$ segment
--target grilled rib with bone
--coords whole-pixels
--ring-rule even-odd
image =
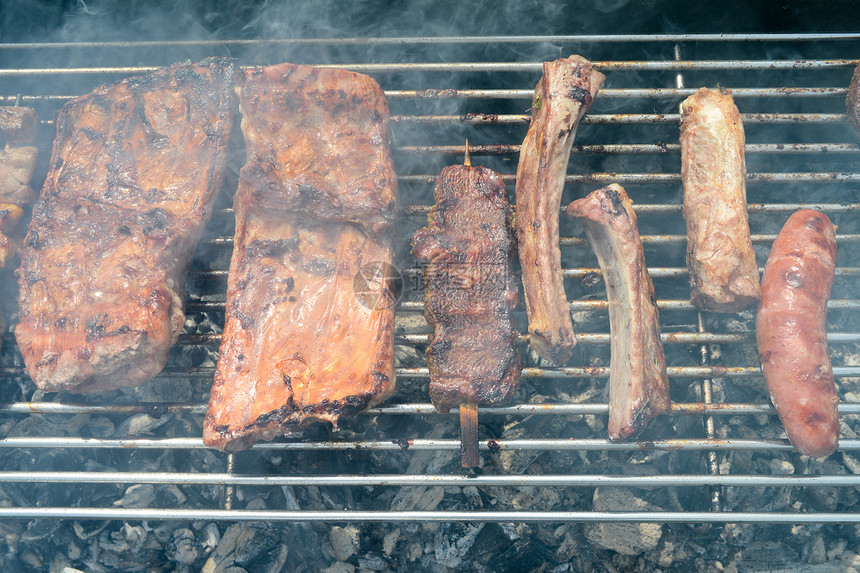
[[[430,379],[430,397],[438,410],[444,412],[459,405],[463,422],[463,466],[470,467],[477,465],[477,438],[469,432],[475,421],[463,417],[476,416],[476,404],[500,405],[509,400],[518,389],[521,367],[513,320],[513,310],[519,297],[511,270],[516,248],[512,226],[512,210],[507,199],[507,190],[500,176],[488,168],[458,165],[446,167],[437,180],[434,194],[436,202],[428,216],[428,225],[415,233],[412,243],[414,256],[427,262],[424,271],[426,289],[425,318],[436,330],[426,352]]]
[[[292,431],[315,419],[337,424],[339,416],[355,414],[384,400],[394,392],[393,300],[387,278],[391,264],[398,188],[388,145],[388,106],[380,87],[371,77],[346,71],[282,64],[244,70],[240,90],[240,108],[247,153],[234,203],[236,222],[234,249],[230,267],[224,333],[203,432],[204,444],[232,452]]]
[[[235,105],[233,92],[234,66],[231,60],[212,59],[197,63],[181,63],[100,88],[65,105],[60,112],[48,176],[27,233],[19,276],[20,321],[15,334],[31,377],[43,391],[91,392],[141,384],[159,373],[165,365],[169,350],[184,326],[184,287],[187,270],[201,233],[210,216],[223,171]]]
[[[604,75],[593,69],[590,63],[582,57],[574,55],[568,58],[543,63],[543,75],[536,88],[533,100],[531,123],[520,152],[516,188],[516,227],[526,306],[529,322],[530,346],[544,359],[556,365],[563,365],[570,359],[575,342],[573,328],[563,282],[558,226],[561,200],[571,148],[579,123],[587,112],[604,81]]]
[[[568,205],[565,212],[582,223],[591,246],[597,257],[607,288],[610,325],[609,435],[612,440],[622,440],[636,437],[644,429],[651,418],[668,410],[670,406],[669,385],[659,326],[659,315],[655,300],[653,285],[646,267],[636,216],[632,208],[632,202],[620,185],[612,184]]]

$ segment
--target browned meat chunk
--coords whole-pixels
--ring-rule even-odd
[[[22,244],[23,232],[21,221],[24,214],[23,210],[18,206],[14,204],[0,203],[0,269],[8,269],[12,270],[15,266],[13,262],[19,251]]]
[[[428,217],[428,226],[416,232],[413,238],[413,253],[427,263],[424,269],[426,291],[425,317],[435,330],[432,342],[426,351],[430,377],[430,396],[437,409],[444,412],[462,403],[500,405],[511,398],[518,388],[521,366],[512,314],[518,298],[516,285],[512,273],[512,265],[516,250],[512,226],[512,213],[504,183],[498,173],[485,168],[462,165],[444,168],[435,186],[435,204]]]
[[[612,184],[570,204],[565,213],[582,221],[589,241],[597,257],[607,288],[611,338],[609,417],[608,432],[612,440],[629,439],[635,437],[644,429],[651,418],[670,409],[670,396],[666,365],[660,334],[658,310],[655,301],[653,285],[647,270],[636,217],[630,200],[622,186]]]
[[[569,307],[564,289],[558,231],[559,212],[567,167],[573,142],[579,123],[587,112],[604,81],[604,75],[593,69],[587,60],[576,55],[543,64],[543,75],[535,90],[530,126],[520,152],[516,189],[516,227],[526,306],[529,322],[530,346],[544,359],[556,365],[563,365],[570,359],[575,342]]]
[[[762,277],[762,297],[756,319],[757,341],[764,375],[771,398],[791,442],[797,451],[813,457],[828,456],[837,449],[839,433],[837,406],[839,402],[829,356],[826,329],[827,306],[835,274],[836,260],[835,228],[825,214],[806,209],[794,213],[786,223],[774,242]]]
[[[33,203],[36,198],[36,194],[30,186],[30,182],[34,172],[38,155],[38,149],[34,146],[11,147],[7,145],[5,149],[0,149],[0,202],[21,205]]]
[[[337,424],[339,416],[354,414],[385,400],[395,389],[393,334],[394,312],[389,281],[397,197],[396,179],[387,140],[388,103],[374,79],[346,71],[285,64],[244,71],[239,100],[247,154],[234,204],[236,219],[235,244],[229,275],[225,326],[218,365],[204,426],[205,444],[233,452],[319,419]]]
[[[846,101],[846,118],[849,125],[854,132],[856,137],[860,140],[860,63],[854,71],[850,84]]]
[[[684,212],[687,228],[687,261],[690,277],[692,301],[699,309],[720,312],[735,312],[756,302],[760,297],[759,273],[750,236],[746,198],[746,172],[744,156],[745,137],[740,116],[730,93],[702,88],[682,103],[681,138],[682,179],[684,190]]]
[[[234,68],[230,60],[212,59],[197,64],[181,63],[105,87],[65,104],[59,115],[49,174],[34,213],[25,242],[19,279],[20,320],[15,333],[31,377],[42,390],[90,392],[140,384],[159,373],[184,324],[183,302],[185,278],[197,241],[210,215],[222,174],[235,103],[233,92]]]
[[[19,146],[31,143],[35,140],[39,124],[39,119],[35,110],[27,107],[13,106],[0,107],[0,134],[5,140],[7,145],[15,146]]]

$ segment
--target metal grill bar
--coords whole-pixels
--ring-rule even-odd
[[[140,472],[0,472],[0,483],[71,483],[114,484],[133,483],[199,485],[292,486],[344,487],[365,486],[407,487],[412,486],[441,487],[628,487],[641,488],[664,487],[698,487],[709,485],[732,487],[856,487],[860,484],[860,476],[843,474],[794,476],[776,475],[729,475],[707,476],[694,474],[617,476],[603,475],[531,475],[469,476],[447,475],[408,475],[396,474],[309,476],[259,475],[253,476],[224,473]]]
[[[787,440],[675,439],[617,443],[604,439],[534,439],[490,440],[491,444],[485,440],[479,446],[482,451],[514,450],[521,451],[622,451],[626,452],[647,450],[686,451],[730,450],[737,451],[779,451],[790,452],[794,450]],[[70,448],[93,449],[117,448],[156,449],[167,448],[189,450],[209,449],[203,444],[202,438],[175,438],[153,439],[142,438],[108,439],[69,437],[0,437],[0,448]],[[459,440],[435,439],[397,439],[384,441],[302,441],[266,442],[254,444],[249,450],[332,451],[370,450],[383,451],[405,451],[436,450],[459,451]],[[860,451],[860,439],[845,439],[840,441],[839,448],[843,451]]]
[[[77,404],[50,402],[18,402],[0,406],[0,414],[126,414],[147,413],[157,415],[168,413],[180,413],[205,414],[206,404],[151,403],[123,405]],[[571,404],[531,404],[527,403],[498,407],[478,407],[478,413],[485,415],[607,415],[609,409],[608,404],[577,403]],[[671,405],[671,415],[699,415],[706,413],[717,415],[754,415],[763,414],[776,415],[776,410],[769,404],[716,403],[676,402]],[[441,413],[430,403],[383,405],[368,409],[366,415],[458,415],[458,408],[453,408],[446,414]],[[843,402],[838,405],[839,415],[860,415],[860,403]]]
[[[1,507],[0,518],[53,519],[111,519],[173,521],[177,520],[299,522],[319,521],[332,522],[474,522],[497,523],[577,522],[582,523],[609,522],[702,523],[814,524],[819,523],[860,523],[860,514],[823,512],[819,513],[757,512],[659,512],[535,511],[336,511],[225,510],[80,508],[52,507],[17,508]]]
[[[836,69],[854,67],[859,63],[857,59],[835,59],[829,60],[707,60],[682,61],[675,60],[621,61],[592,61],[593,67],[600,71],[649,71],[768,70]],[[417,63],[365,63],[315,64],[320,68],[338,68],[363,73],[444,72],[486,72],[491,73],[522,72],[541,73],[543,62],[421,62]],[[0,69],[0,77],[19,77],[76,75],[139,74],[156,70],[159,66],[117,66],[113,67],[24,68]]]

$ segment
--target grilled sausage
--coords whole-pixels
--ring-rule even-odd
[[[838,445],[839,424],[837,414],[838,399],[827,346],[826,323],[827,306],[835,272],[836,245],[834,227],[826,215],[807,209],[793,213],[774,242],[762,277],[762,296],[756,320],[757,341],[764,375],[770,395],[790,441],[797,451],[813,457],[822,457],[833,453]]]

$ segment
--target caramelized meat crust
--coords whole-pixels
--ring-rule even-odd
[[[761,297],[758,268],[750,236],[746,197],[746,171],[744,155],[745,138],[741,119],[730,93],[702,88],[682,103],[681,138],[682,179],[684,190],[684,212],[687,228],[687,262],[690,275],[691,297],[694,304],[705,311],[735,312],[753,304]]]
[[[612,184],[570,204],[565,212],[583,223],[587,237],[597,257],[607,288],[610,325],[609,435],[612,440],[632,439],[642,432],[650,419],[670,409],[670,397],[665,358],[660,335],[659,318],[652,281],[647,271],[636,216],[632,208],[632,203],[622,186]]]
[[[815,458],[832,454],[838,446],[839,426],[837,407],[839,402],[828,349],[826,326],[827,306],[835,274],[837,249],[834,226],[825,214],[805,208],[793,214],[786,223],[774,242],[762,278],[762,296],[756,319],[757,342],[764,376],[771,398],[791,443],[797,451]]]
[[[491,169],[463,165],[446,167],[438,178],[435,190],[435,204],[428,216],[428,225],[414,234],[413,253],[425,262],[425,317],[435,330],[433,339],[426,352],[430,377],[430,396],[437,409],[443,412],[462,403],[483,404],[502,404],[511,398],[519,386],[521,363],[512,313],[518,298],[512,267],[516,249],[512,225],[512,210],[507,199],[507,191],[501,177]]]
[[[529,321],[530,345],[542,358],[556,365],[563,365],[570,359],[575,342],[573,326],[563,283],[558,227],[562,193],[572,145],[579,123],[586,114],[604,81],[604,75],[592,68],[590,62],[575,55],[568,58],[544,63],[542,77],[535,90],[530,126],[520,152],[516,188],[516,228],[526,307]]]
[[[386,276],[391,268],[397,188],[387,137],[388,106],[380,88],[372,78],[351,72],[285,64],[244,71],[239,94],[247,156],[234,202],[236,225],[234,248],[229,272],[225,326],[214,383],[204,424],[204,444],[232,452],[292,431],[315,419],[336,424],[340,416],[354,414],[385,400],[395,389],[393,347],[394,303]]]
[[[19,277],[20,320],[15,333],[31,377],[43,391],[91,392],[141,384],[160,372],[184,324],[183,304],[185,277],[196,245],[210,214],[222,175],[234,111],[234,66],[231,60],[212,59],[197,63],[181,63],[100,88],[65,105],[59,114],[50,170],[27,232]]]

